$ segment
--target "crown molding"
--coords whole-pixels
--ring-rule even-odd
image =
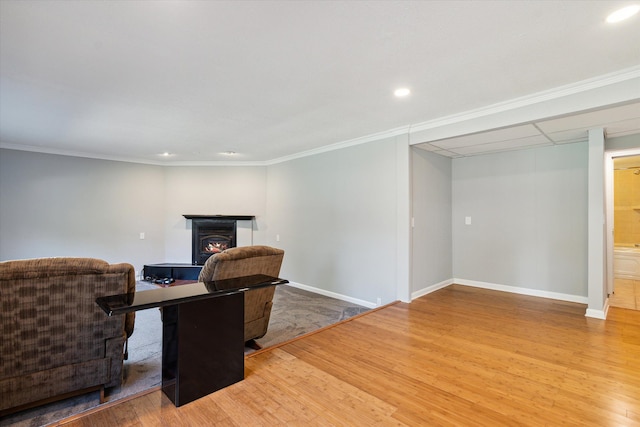
[[[363,144],[380,140],[408,134],[412,126],[404,126],[380,132],[336,143],[282,157],[266,162],[267,166],[314,155],[328,152]]]
[[[193,167],[221,166],[230,167],[228,166],[235,167],[258,166],[267,166],[269,162],[265,161],[176,161],[178,162],[164,163],[158,163],[162,166],[173,167],[186,166]]]
[[[137,159],[133,158],[107,155],[70,150],[65,150],[47,147],[22,144],[13,144],[0,142],[0,149],[5,149],[57,155],[75,157],[123,162],[148,164],[153,165],[160,165],[163,163],[150,161],[143,159]]]
[[[301,152],[267,161],[155,161],[144,159],[123,157],[104,155],[68,150],[63,150],[46,147],[15,144],[0,143],[0,148],[16,150],[85,158],[116,161],[169,167],[188,166],[267,166],[314,155],[381,140],[387,138],[408,134],[411,126],[405,126],[360,137]]]
[[[411,134],[415,133],[484,117],[491,115],[499,114],[514,110],[564,98],[568,96],[579,94],[635,79],[640,79],[640,64],[629,68],[562,86],[513,99],[472,110],[446,116],[420,123],[411,126]],[[640,96],[640,88],[637,95]]]
[[[245,166],[266,166],[268,162],[262,161],[168,161],[156,161],[145,159],[97,154],[70,150],[64,150],[47,147],[4,143],[0,142],[0,149],[5,149],[57,155],[82,158],[113,161],[131,163],[170,167],[189,166],[232,166],[236,167]]]

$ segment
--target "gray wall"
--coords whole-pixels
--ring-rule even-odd
[[[382,303],[396,300],[397,202],[396,140],[391,138],[272,165],[268,170],[266,230],[268,242],[285,250],[282,276],[294,282],[374,303],[380,298]],[[278,234],[281,241],[275,241]]]
[[[111,262],[129,262],[139,271],[148,260],[162,260],[164,256],[164,173],[162,167],[1,149],[0,154],[0,260],[60,256],[96,257]],[[145,240],[140,240],[139,232],[145,232]]]
[[[233,166],[223,167],[193,167],[165,167],[165,191],[166,203],[164,207],[164,229],[166,245],[163,257],[167,262],[191,262],[191,221],[184,218],[182,214],[241,215],[252,215],[256,216],[253,226],[253,244],[265,243],[262,231],[266,206],[266,167],[258,166],[237,167]]]
[[[388,139],[269,166],[233,167],[163,167],[0,149],[0,256],[1,260],[47,256],[87,256],[101,258],[111,262],[129,261],[139,272],[144,264],[160,262],[190,262],[191,234],[190,223],[182,214],[236,214],[257,216],[253,226],[253,243],[274,245],[286,250],[282,275],[292,281],[367,302],[376,303],[378,298],[384,303],[396,300],[397,244],[397,188],[396,139]],[[145,241],[139,238],[140,232],[145,232]]]
[[[266,167],[164,167],[1,149],[0,154],[0,260],[57,256],[83,256],[100,258],[110,262],[129,262],[140,272],[144,264],[163,262],[191,262],[191,225],[182,214],[214,214],[253,215],[257,217],[253,225],[253,243],[263,243],[260,230],[266,207]],[[140,240],[140,233],[145,233],[145,240]]]
[[[414,226],[412,230],[412,251],[413,255],[412,270],[412,292],[418,292],[424,289],[448,280],[453,277],[452,268],[452,225],[451,221],[452,203],[452,163],[451,159],[412,147],[411,153],[412,163],[412,213],[414,220]]]
[[[453,160],[453,207],[452,211],[453,231],[453,273],[456,278],[587,297],[587,175],[588,147],[586,143],[572,144],[478,156]],[[465,216],[471,216],[471,225],[465,225]]]
[[[47,256],[93,256],[112,262],[130,261],[139,271],[146,262],[190,262],[190,223],[181,216],[186,213],[240,214],[255,215],[253,243],[274,245],[286,250],[282,276],[302,284],[373,303],[395,301],[398,287],[398,179],[403,173],[397,163],[397,140],[391,138],[263,167],[163,167],[0,149],[0,260]],[[475,281],[586,296],[587,200],[587,144],[582,143],[449,160],[420,150],[412,150],[412,205],[415,227],[412,231],[413,266],[411,287],[412,293],[453,277]],[[464,216],[472,217],[472,225],[464,225]],[[139,232],[145,232],[145,240],[139,240]]]

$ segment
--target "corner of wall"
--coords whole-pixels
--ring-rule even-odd
[[[411,296],[411,300],[413,300],[421,297],[446,287],[454,283],[454,279],[452,278],[435,284],[428,286],[417,291],[412,292]]]

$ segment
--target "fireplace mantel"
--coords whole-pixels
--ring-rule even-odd
[[[187,219],[208,219],[233,220],[237,221],[248,220],[252,220],[256,217],[252,215],[204,215],[186,214],[182,215]]]

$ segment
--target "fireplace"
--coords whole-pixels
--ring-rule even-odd
[[[220,220],[194,219],[192,222],[192,265],[203,265],[211,255],[236,246],[236,221]]]
[[[236,247],[237,243],[237,231],[236,222],[239,220],[252,220],[254,216],[228,216],[218,215],[214,216],[196,215],[184,215],[184,217],[192,220],[192,265],[203,265],[209,257],[226,249]]]

